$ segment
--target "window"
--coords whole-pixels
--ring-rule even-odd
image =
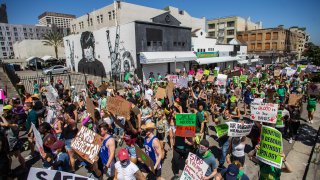
[[[8,45],[11,46],[12,46],[12,42],[9,42]]]
[[[227,43],[228,43],[234,38],[227,38]]]
[[[265,50],[270,50],[270,43],[265,43]]]
[[[257,43],[257,49],[260,50],[262,49],[262,43]]]
[[[209,37],[215,37],[215,32],[210,32],[208,33]]]
[[[253,41],[257,40],[256,39],[256,34],[251,34],[250,36],[250,40]]]
[[[227,30],[227,35],[234,35],[234,30]]]
[[[151,42],[149,40],[147,43],[148,48],[149,47],[151,46]]]
[[[6,58],[7,54],[6,52],[5,52],[3,52],[3,56],[5,56]]]
[[[15,31],[17,31],[17,28],[15,27],[12,29]]]
[[[153,41],[152,46],[155,47],[157,46],[157,42],[155,41]]]
[[[27,35],[27,33],[24,33],[25,38]]]
[[[257,38],[257,40],[261,41],[262,39],[262,33],[258,33]]]
[[[277,50],[277,42],[273,42],[272,45],[272,49]]]
[[[9,27],[7,25],[6,28],[7,32],[9,29]]]
[[[115,19],[115,11],[113,9],[112,14],[112,18]]]
[[[0,30],[0,36],[3,36],[3,34]]]
[[[6,44],[3,42],[1,42],[1,45],[4,46]]]
[[[23,28],[24,33],[26,30],[26,28]]]
[[[182,46],[184,47],[185,46],[185,42],[182,42]]]
[[[158,46],[162,46],[162,41],[158,41]]]
[[[97,21],[99,25],[100,23],[100,16],[95,17],[97,18]]]
[[[266,40],[271,40],[271,33],[266,33]]]
[[[8,40],[11,40],[11,37],[8,37]]]
[[[253,42],[250,47],[251,50],[254,50],[255,48],[255,44]]]
[[[178,42],[178,46],[181,46],[181,42]]]
[[[2,47],[2,51],[6,51],[6,48],[4,47]]]
[[[29,28],[29,31],[32,32],[33,32],[32,28]]]
[[[248,34],[245,34],[244,36],[244,40],[247,41],[248,41]]]
[[[274,40],[278,40],[278,32],[273,32],[273,36],[272,39]]]
[[[79,24],[79,28],[81,29],[81,21]]]
[[[111,12],[108,12],[109,20],[111,20],[112,19]]]
[[[94,19],[90,18],[90,25],[93,26],[93,20]]]
[[[103,23],[103,15],[100,15],[100,23]]]
[[[227,22],[227,27],[234,27],[235,23],[234,21],[231,21]]]
[[[215,24],[208,24],[208,28],[211,29],[215,29]]]
[[[177,42],[173,42],[173,45],[176,46],[177,46]]]
[[[9,36],[12,34],[9,32],[7,32],[6,35]]]

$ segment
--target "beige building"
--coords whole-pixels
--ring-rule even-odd
[[[297,53],[298,43],[299,41],[298,34],[289,30],[290,29],[286,29],[281,25],[275,28],[262,29],[246,31],[238,32],[237,37],[238,40],[246,43],[248,47],[248,53],[260,55],[258,56],[261,57],[265,60],[265,63],[270,63],[278,58],[283,59],[283,57],[289,57],[293,58]]]
[[[51,12],[45,12],[39,16],[38,17],[39,24],[43,26],[52,27],[53,24],[60,28],[69,28],[70,26],[70,22],[77,17],[74,15],[66,14]]]
[[[307,28],[302,28],[295,26],[291,27],[290,26],[289,30],[297,35],[298,39],[297,45],[296,48],[297,55],[298,57],[296,58],[301,59],[302,54],[305,50],[306,49],[306,45],[309,41],[310,36],[307,34],[306,29]]]
[[[208,36],[214,38],[218,39],[218,43],[228,43],[233,39],[237,37],[237,32],[240,31],[254,30],[258,29],[262,29],[262,22],[255,23],[250,20],[250,18],[246,19],[238,16],[231,16],[229,17],[220,18],[209,20],[207,22],[207,26]]]
[[[157,16],[166,12],[170,12],[177,20],[181,22],[181,26],[190,27],[193,29],[204,29],[206,25],[206,18],[195,18],[191,16],[185,11],[170,6],[162,10],[129,3],[117,1],[109,5],[72,20],[70,25],[71,33],[76,34],[86,31],[92,31],[100,29],[104,27],[110,27],[135,21],[143,21],[152,22],[152,18]]]

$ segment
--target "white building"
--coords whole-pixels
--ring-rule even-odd
[[[52,12],[45,12],[38,16],[38,18],[39,24],[44,26],[51,27],[52,27],[53,24],[60,28],[69,28],[70,26],[70,22],[77,17],[75,15],[67,14],[58,13]]]
[[[217,66],[223,68],[227,68],[229,65],[231,68],[239,64],[244,64],[249,63],[243,61],[247,54],[247,46],[239,42],[235,39],[231,40],[229,44],[218,44],[215,38],[208,37],[206,32],[202,29],[197,29],[192,32],[192,50],[197,56],[196,62],[200,65],[210,65]]]
[[[163,10],[129,3],[123,2],[118,1],[111,4],[102,8],[86,14],[75,19],[70,22],[71,33],[77,34],[86,31],[92,31],[100,29],[106,27],[110,27],[122,24],[126,24],[135,21],[141,21],[152,22],[152,18],[164,13],[168,12],[181,22],[181,26],[187,27],[191,27],[193,29],[199,29],[197,28],[205,29],[206,23],[206,18],[197,18],[190,16],[187,12],[174,7],[169,6]]]
[[[54,57],[56,56],[55,54],[54,47],[52,46],[47,46],[43,45],[43,40],[24,40],[16,42],[13,45],[14,57],[17,59],[26,59],[33,56],[35,57],[39,57],[40,58],[44,56],[50,56]],[[63,47],[58,47],[58,58],[65,58],[64,49]]]
[[[0,59],[6,59],[11,58],[14,56],[13,45],[15,42],[24,40],[28,40],[43,39],[44,35],[52,31],[50,27],[43,26],[27,25],[18,25],[12,24],[0,23],[0,46],[1,44],[0,53]]]

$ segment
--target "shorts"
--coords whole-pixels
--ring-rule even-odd
[[[64,141],[66,150],[72,150],[71,145],[71,143],[72,139],[65,139]]]
[[[165,138],[165,133],[164,132],[162,133],[158,133],[158,131],[156,137],[161,141],[163,141]]]
[[[133,158],[137,158],[137,156],[135,148],[136,147],[128,146],[125,148],[128,150],[129,156]]]
[[[111,163],[110,167],[106,170],[104,166],[103,171],[103,173],[107,176],[105,177],[111,178],[109,177],[114,177],[115,175],[115,163]]]
[[[307,106],[307,111],[316,111],[316,107],[314,106]]]
[[[172,130],[174,134],[176,131],[176,127],[171,125],[170,124],[169,130]]]

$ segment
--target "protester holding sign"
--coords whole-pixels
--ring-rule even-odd
[[[246,145],[246,137],[244,136],[242,137],[235,137],[231,138],[230,143],[227,154],[227,160],[228,164],[229,164],[234,161],[237,160],[242,164],[246,163],[245,162],[245,154],[244,150]]]
[[[199,145],[199,147],[196,152],[197,156],[205,162],[209,167],[205,174],[205,177],[202,179],[206,180],[213,179],[217,173],[217,167],[218,167],[216,163],[216,159],[215,157],[209,148],[209,143],[206,139],[202,139]]]

